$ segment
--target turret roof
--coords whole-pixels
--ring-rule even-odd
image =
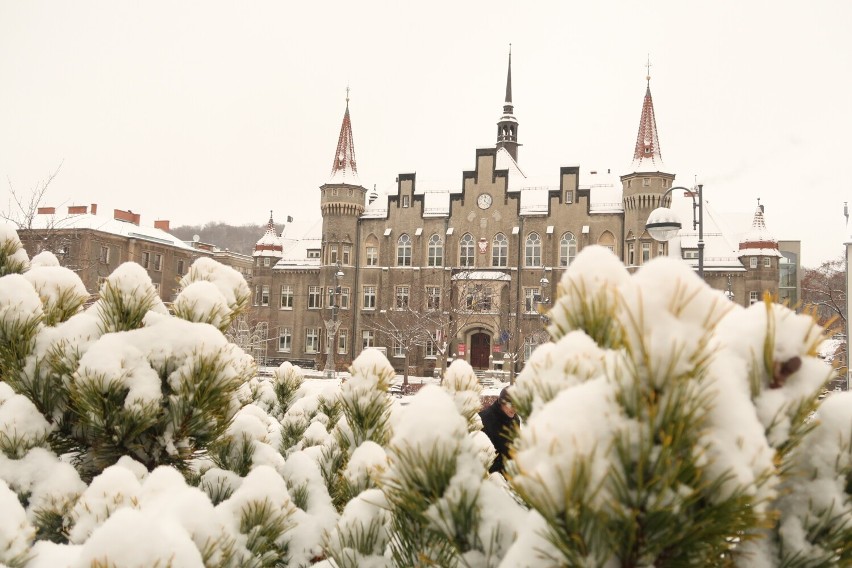
[[[349,108],[349,102],[348,89],[347,87],[346,108],[342,123],[337,147],[328,184],[339,184],[360,185],[357,169]]]

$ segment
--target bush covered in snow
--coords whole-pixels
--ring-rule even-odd
[[[79,279],[48,254],[28,259],[14,230],[0,227],[0,564],[14,567],[111,566],[322,566],[326,567],[457,566],[840,566],[852,563],[852,394],[834,394],[819,406],[818,395],[829,371],[815,355],[823,333],[810,319],[769,301],[746,309],[731,304],[678,261],[654,260],[632,277],[605,248],[585,248],[562,279],[548,330],[553,340],[537,349],[513,388],[513,399],[525,425],[515,435],[507,479],[487,471],[494,454],[478,418],[480,387],[464,360],[451,365],[442,387],[425,387],[404,407],[386,393],[394,372],[380,352],[366,349],[353,363],[350,380],[315,393],[305,388],[301,371],[285,362],[270,378],[256,376],[253,362],[221,335],[248,302],[248,288],[236,272],[203,258],[194,264],[170,313],[159,300],[144,270],[133,264],[122,265],[108,278],[91,308]]]

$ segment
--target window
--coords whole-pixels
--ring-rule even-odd
[[[402,342],[394,338],[392,346],[392,357],[405,357],[405,350],[404,346]]]
[[[263,285],[261,292],[261,298],[260,305],[265,306],[269,306],[269,298],[270,290],[269,285]]]
[[[565,193],[565,203],[568,204],[573,203],[573,190],[566,190]]]
[[[362,349],[370,348],[375,346],[375,336],[374,331],[370,330],[364,330],[362,333]]]
[[[576,256],[577,250],[577,243],[573,234],[570,232],[563,234],[560,240],[560,266],[565,267],[570,266]]]
[[[351,245],[345,244],[342,249],[342,263],[345,265],[351,265]]]
[[[494,238],[492,242],[492,266],[497,267],[507,267],[508,249],[508,241],[505,235],[499,232]]]
[[[428,261],[427,259],[428,266],[443,266],[443,244],[441,238],[438,234],[433,234],[430,238],[428,244]]]
[[[322,308],[322,287],[318,286],[309,286],[308,299],[308,308]]]
[[[657,256],[666,256],[665,249],[665,243],[658,243],[657,246]]]
[[[608,249],[615,254],[615,238],[613,234],[609,231],[604,231],[601,235],[598,240],[598,244]]]
[[[524,313],[537,313],[537,304],[540,299],[540,289],[536,287],[537,288],[524,288]]]
[[[372,310],[376,308],[376,286],[363,286],[363,309],[368,309]]]
[[[99,261],[104,264],[108,264],[110,257],[110,250],[108,246],[101,246],[100,249]]]
[[[270,257],[264,257],[263,260],[263,266],[265,267],[269,267],[270,265]]]
[[[404,195],[403,197],[402,195],[402,207],[404,208],[408,208],[409,206],[409,197],[408,195]]]
[[[337,244],[333,244],[329,246],[329,264],[335,264],[338,259],[338,249]]]
[[[436,344],[430,336],[427,340],[425,347],[425,356],[428,358],[433,358],[437,357],[437,352],[438,352]]]
[[[524,338],[524,360],[527,361],[529,360],[534,350],[537,346],[536,340],[533,336],[529,336]]]
[[[628,266],[635,266],[635,249],[634,251],[635,244],[631,242],[631,243],[628,244],[628,263],[627,261]]]
[[[337,350],[338,354],[346,354],[348,350],[348,337],[347,330],[342,330],[338,332],[337,341]]]
[[[750,263],[750,268],[757,268],[758,266],[758,261],[757,257],[750,257],[749,261]]]
[[[142,255],[142,265],[145,269],[149,269],[151,253],[147,252],[143,252]]]
[[[411,266],[411,257],[412,245],[410,236],[406,234],[402,234],[398,239],[397,248],[397,266]]]
[[[288,328],[284,328],[280,330],[279,336],[279,340],[278,351],[287,353],[291,352],[292,346],[292,339],[291,330]]]
[[[406,286],[396,286],[395,305],[396,309],[406,309],[409,305],[410,287],[406,285]]]
[[[643,178],[643,184],[642,182],[643,187],[647,187],[650,186],[650,178]]]
[[[642,260],[643,264],[650,260],[651,248],[651,244],[652,243],[648,242],[641,243],[642,247]]]
[[[468,310],[489,312],[492,308],[492,289],[481,285],[469,286],[465,298],[465,306]]]
[[[179,259],[178,261],[177,259],[177,275],[183,275],[185,271],[185,262],[183,259]]]
[[[526,240],[525,249],[525,266],[532,267],[541,266],[541,239],[537,233],[530,233]]]
[[[465,267],[474,266],[474,239],[468,232],[461,238],[460,242],[459,265]]]
[[[376,266],[378,258],[378,250],[376,246],[366,246],[366,266]]]
[[[307,250],[307,258],[310,259],[318,259],[321,257],[321,253],[320,249],[311,249]]]
[[[769,257],[765,257],[764,260],[764,268],[771,268],[771,258]]]
[[[160,291],[161,287],[159,282],[153,282],[153,285],[154,289],[158,296],[160,295]]]
[[[749,296],[750,304],[758,303],[757,302],[759,301],[758,292],[756,291],[751,291],[749,292]]]
[[[684,249],[682,252],[682,257],[685,259],[696,259],[698,258],[698,254],[697,249]]]
[[[349,309],[350,305],[350,287],[341,287],[338,296],[338,307],[342,309]]]
[[[439,310],[441,302],[441,292],[440,287],[436,286],[426,286],[426,310]]]
[[[256,285],[255,288],[254,300],[253,304],[256,306],[259,305],[260,301],[261,289],[259,285]]]
[[[305,353],[319,353],[319,336],[320,338],[319,328],[307,328],[306,332]]]
[[[281,285],[280,308],[283,309],[293,309],[293,303],[294,299],[293,288],[291,285]]]

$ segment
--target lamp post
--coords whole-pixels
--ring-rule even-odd
[[[669,241],[683,226],[675,213],[669,208],[661,206],[651,212],[646,223],[646,228],[651,236],[657,241]],[[660,204],[669,193],[675,190],[684,190],[690,195],[693,201],[693,229],[698,228],[698,275],[703,279],[704,273],[703,205],[702,194],[703,187],[700,183],[697,187],[697,200],[695,190],[680,186],[676,186],[669,189],[660,197]]]
[[[544,267],[542,271],[542,276],[539,281],[540,287],[540,292],[538,310],[541,316],[542,321],[547,321],[547,316],[545,315],[546,305],[549,304],[550,300],[547,294],[547,290],[549,285],[549,281],[546,275],[546,270]]]
[[[334,347],[336,335],[340,326],[340,322],[338,319],[338,308],[337,301],[340,290],[339,281],[344,275],[341,269],[339,260],[336,264],[336,269],[334,273],[334,286],[332,290],[331,301],[331,319],[325,321],[327,335],[326,348],[326,363],[323,371],[325,379],[333,379],[336,375],[336,367],[334,355]]]

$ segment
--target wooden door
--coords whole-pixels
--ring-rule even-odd
[[[487,369],[489,366],[489,359],[491,348],[490,335],[480,332],[471,336],[471,343],[470,364],[475,369]]]

